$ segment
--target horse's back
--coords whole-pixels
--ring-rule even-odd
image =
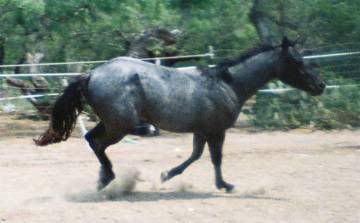
[[[168,98],[169,94],[184,94],[184,91],[190,92],[192,88],[196,87],[200,75],[197,75],[196,72],[180,72],[175,69],[165,67],[142,61],[138,59],[127,57],[118,57],[94,69],[91,73],[88,85],[88,89],[91,99],[100,101],[105,100],[117,100],[117,98],[124,96],[128,99],[128,95],[135,95],[139,94],[146,95],[149,100],[154,96],[156,98],[163,97],[164,99]]]

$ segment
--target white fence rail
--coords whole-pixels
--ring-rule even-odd
[[[0,65],[0,68],[24,67],[37,66],[54,66],[65,65],[86,64],[95,64],[108,62],[110,60],[95,60],[91,61],[80,61],[58,62],[45,63],[29,64],[14,64]],[[143,58],[140,59],[146,61],[152,60],[150,61],[164,60],[181,59],[192,58],[196,58],[207,57],[214,58],[215,56],[215,51],[213,47],[209,45],[209,50],[207,53],[199,54],[182,55],[178,56],[163,57]],[[305,56],[302,58],[307,59],[315,59],[322,58],[337,57],[344,56],[359,55],[360,51],[356,51],[354,52],[344,52],[327,54],[313,55]]]
[[[29,64],[16,64],[0,65],[0,68],[6,68],[21,67],[42,66],[57,66],[66,65],[87,64],[96,64],[108,62],[110,60],[95,60],[93,61],[80,61],[60,62],[45,63]],[[201,54],[183,55],[177,56],[163,57],[145,58],[141,58],[141,60],[146,61],[154,61],[157,63],[155,64],[160,64],[162,59],[163,60],[183,59],[190,58],[200,58],[205,57],[214,58],[215,54],[214,55],[214,50],[212,46],[209,46],[209,51],[206,53]]]
[[[22,73],[18,74],[0,74],[0,77],[24,77],[39,76],[50,77],[61,76],[65,77],[66,76],[78,76],[82,74],[83,73]]]
[[[326,54],[316,55],[304,56],[303,59],[320,59],[334,57],[349,56],[356,55],[360,55],[360,52],[358,51],[356,52],[344,52],[340,53]]]
[[[7,101],[11,100],[24,99],[33,98],[37,98],[51,96],[56,96],[60,94],[58,93],[52,93],[48,94],[36,94],[30,95],[16,96],[12,97],[0,98],[0,101],[4,101],[7,100]]]
[[[61,65],[84,64],[94,64],[107,62],[109,60],[98,60],[94,61],[84,61],[62,62],[49,63],[27,64],[20,64],[0,65],[1,68],[19,67],[38,66],[56,66]],[[23,73],[21,74],[0,74],[0,77],[21,77],[40,76],[51,77],[60,76],[64,77],[69,76],[78,76],[84,73],[31,73]],[[145,58],[141,60],[154,60],[157,64],[161,64],[161,60],[170,59],[207,57],[214,58],[214,50],[210,45],[209,52],[202,54],[187,55],[179,56],[167,57]],[[312,55],[302,57],[305,59],[320,59],[334,57],[340,57],[347,56],[360,55],[360,51],[355,52],[347,52],[328,54]],[[0,98],[0,101],[11,100],[23,99],[43,97],[50,96],[57,96],[59,93],[54,93],[50,94],[43,94],[29,95],[13,97]],[[293,88],[280,88],[276,89],[262,89],[258,92],[265,93],[280,93],[293,90]],[[333,85],[331,86],[327,86],[327,89],[342,88],[340,87],[358,86],[356,85]],[[191,66],[187,67],[182,67],[176,68],[180,70],[196,69],[196,66]],[[216,65],[210,65],[212,67]]]

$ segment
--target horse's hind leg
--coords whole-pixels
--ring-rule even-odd
[[[223,144],[225,137],[225,133],[219,133],[221,134],[216,134],[208,137],[207,140],[208,143],[212,162],[214,166],[215,172],[215,179],[216,187],[219,189],[225,188],[226,191],[229,192],[233,191],[234,187],[234,186],[224,181],[222,174],[221,166],[222,160],[222,152]]]
[[[180,174],[192,163],[200,158],[203,152],[206,141],[205,137],[203,135],[194,133],[193,144],[193,151],[191,155],[186,161],[179,165],[173,168],[169,171],[162,172],[161,175],[161,181],[164,182],[170,179],[175,176]]]
[[[105,153],[106,148],[111,145],[121,140],[125,135],[117,133],[116,135],[107,133],[104,125],[101,121],[99,124],[85,135],[85,137],[96,156],[101,164],[98,184],[97,189],[100,190],[107,186],[115,177],[115,175],[112,169],[112,164],[111,162]]]

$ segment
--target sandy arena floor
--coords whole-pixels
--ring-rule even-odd
[[[109,148],[107,152],[113,162],[118,178],[104,191],[98,194],[95,190],[99,165],[94,155],[87,147],[84,140],[77,138],[72,138],[66,142],[43,148],[37,148],[32,142],[31,137],[13,138],[0,138],[0,222],[23,222],[27,223],[52,222],[97,222],[217,222],[342,222],[360,222],[360,132],[343,131],[330,133],[305,131],[281,132],[249,133],[232,129],[227,136],[223,166],[225,179],[236,186],[236,192],[231,194],[215,190],[213,170],[207,150],[201,160],[195,163],[181,175],[162,185],[159,179],[161,171],[167,170],[185,160],[191,152],[192,137],[188,134],[182,135],[167,135],[155,138],[135,138],[135,141],[122,142]],[[125,195],[120,192],[138,171],[140,175],[133,193]]]

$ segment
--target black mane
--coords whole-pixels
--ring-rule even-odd
[[[216,64],[216,66],[212,68],[209,68],[201,69],[203,75],[209,76],[212,77],[217,77],[227,82],[231,81],[231,76],[228,71],[228,68],[235,65],[245,61],[250,58],[254,56],[263,52],[266,52],[275,49],[276,47],[268,45],[261,45],[259,46],[251,49],[244,52],[234,59],[226,59]]]
[[[276,47],[268,45],[260,45],[260,46],[253,48],[244,52],[234,59],[227,59],[219,63],[218,63],[216,67],[225,67],[227,68],[235,65],[239,63],[243,62],[249,58],[254,56],[263,52],[266,52],[275,49]]]

